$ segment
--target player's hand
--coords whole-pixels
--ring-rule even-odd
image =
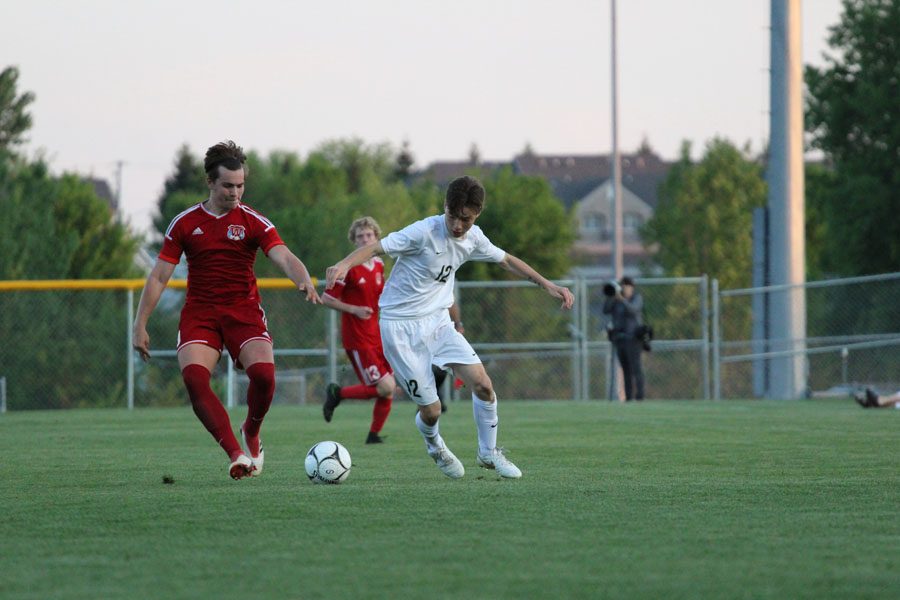
[[[316,290],[314,285],[310,282],[306,282],[299,285],[298,289],[301,293],[305,295],[305,299],[309,302],[316,304],[322,304],[322,301]]]
[[[140,355],[144,362],[148,362],[151,356],[149,349],[150,338],[145,328],[136,329],[136,328],[133,335],[133,347]]]
[[[374,313],[374,310],[370,307],[366,306],[356,306],[353,311],[353,315],[362,320],[369,320]]]
[[[574,297],[571,291],[567,288],[553,284],[551,284],[551,288],[547,288],[548,293],[552,296],[562,300],[561,308],[571,309],[574,304]]]
[[[326,290],[332,288],[337,281],[343,279],[348,270],[339,263],[338,263],[326,269]]]

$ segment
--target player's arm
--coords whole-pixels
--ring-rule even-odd
[[[149,360],[150,356],[149,348],[150,340],[146,327],[147,323],[176,267],[173,263],[159,259],[148,276],[141,295],[133,327],[133,346],[139,353],[145,362]]]
[[[365,320],[369,319],[374,313],[373,309],[367,306],[354,305],[342,301],[332,296],[326,292],[322,296],[322,301],[324,305],[335,310],[348,313],[360,319]]]
[[[306,300],[315,304],[321,304],[322,301],[317,292],[308,271],[303,262],[292,253],[286,245],[280,244],[271,248],[268,253],[268,257],[277,265],[280,267],[285,274],[297,287],[299,291],[305,295]]]
[[[352,267],[360,265],[373,258],[385,254],[380,241],[376,241],[371,244],[358,248],[334,265],[326,269],[326,289],[332,288],[335,282],[345,277],[347,273]]]
[[[574,301],[574,297],[569,289],[555,284],[545,278],[529,265],[520,259],[506,252],[504,259],[499,263],[501,267],[523,278],[531,280],[544,289],[549,294],[553,297],[562,300],[561,307],[568,309],[572,308]]]

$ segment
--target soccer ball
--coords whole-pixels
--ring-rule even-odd
[[[351,457],[346,448],[338,442],[330,441],[322,441],[312,446],[308,452],[304,462],[307,475],[313,483],[334,484],[339,484],[346,480],[349,474],[351,466]]]

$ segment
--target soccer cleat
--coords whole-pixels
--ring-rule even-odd
[[[868,408],[867,402],[864,392],[856,392],[852,394],[852,398],[856,401],[857,404],[864,408]]]
[[[326,389],[326,399],[323,405],[323,415],[326,422],[331,422],[334,411],[341,401],[340,392],[340,386],[334,383],[329,383]]]
[[[874,390],[870,388],[866,388],[865,391],[866,402],[865,407],[879,407],[879,396]]]
[[[252,465],[252,461],[245,454],[241,454],[229,465],[229,474],[233,479],[237,480],[251,475]]]
[[[378,435],[378,433],[370,431],[366,439],[365,444],[378,444],[384,442],[384,438]]]
[[[429,456],[433,459],[441,471],[447,476],[454,479],[461,478],[464,476],[465,472],[464,466],[452,452],[443,444],[438,450],[428,452]]]
[[[481,467],[488,469],[494,469],[501,477],[508,478],[520,478],[522,474],[521,470],[514,464],[506,458],[501,448],[496,448],[488,455],[483,455],[479,452],[476,456],[477,462]]]
[[[255,442],[254,444],[257,449],[257,454],[255,457],[251,447],[251,445],[242,427],[240,431],[244,449],[252,464],[250,475],[253,476],[258,476],[260,475],[264,465],[264,452],[262,443],[258,435],[255,440],[249,440]]]

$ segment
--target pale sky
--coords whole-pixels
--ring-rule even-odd
[[[137,232],[147,229],[165,178],[171,172],[176,149],[186,142],[198,156],[218,140],[229,139],[264,154],[277,149],[306,154],[325,140],[357,136],[369,143],[389,142],[397,147],[408,138],[419,168],[435,160],[464,160],[474,142],[485,160],[509,160],[529,143],[540,154],[609,154],[611,142],[610,87],[610,0],[295,0],[242,1],[214,0],[1,0],[0,69],[13,64],[20,68],[19,90],[37,94],[31,109],[34,124],[26,149],[31,155],[43,150],[55,172],[74,171],[115,181],[115,161],[124,161],[122,193],[123,214]],[[675,159],[683,139],[693,140],[695,153],[717,134],[759,150],[768,130],[769,0],[618,0],[619,136],[622,151],[635,151],[644,136],[664,159]],[[802,10],[804,63],[822,65],[828,27],[840,20],[841,0],[804,0]],[[245,197],[252,203],[252,177]]]

